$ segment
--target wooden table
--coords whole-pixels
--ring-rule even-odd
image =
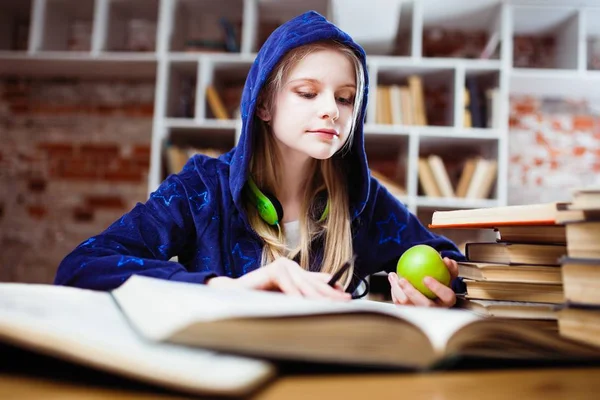
[[[586,368],[560,368],[441,372],[425,374],[406,373],[346,374],[330,374],[285,376],[270,383],[251,398],[258,400],[285,399],[359,399],[363,400],[396,399],[412,399],[455,400],[475,399],[480,400],[509,398],[514,399],[541,399],[545,400],[562,399],[600,399],[600,367]],[[64,381],[52,380],[40,377],[6,373],[0,374],[0,399],[64,399],[68,400],[123,399],[182,399],[186,396],[127,388],[115,388]]]

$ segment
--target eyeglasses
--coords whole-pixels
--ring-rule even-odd
[[[345,262],[342,266],[332,277],[328,283],[329,286],[334,287],[335,285],[346,271],[353,265],[356,259],[356,254],[351,259]],[[359,299],[367,295],[369,291],[369,285],[366,279],[359,276],[354,273],[353,272],[353,276],[358,278],[361,282],[365,284],[365,290],[358,295],[352,294],[352,299]],[[360,285],[356,288],[360,287]]]

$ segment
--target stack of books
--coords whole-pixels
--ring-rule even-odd
[[[566,225],[567,256],[561,259],[565,298],[565,304],[558,313],[558,321],[560,334],[569,338],[600,346],[600,188],[575,191],[571,205],[558,216]]]
[[[466,244],[465,250],[467,261],[459,263],[459,273],[466,285],[466,294],[459,301],[460,306],[495,317],[517,319],[551,330],[558,330],[558,315],[555,309],[564,302],[563,280],[560,261],[567,253],[566,226],[556,221],[560,211],[569,206],[564,203],[540,204],[451,211],[438,211],[433,214],[431,228],[495,229],[497,238],[495,242],[471,242]]]

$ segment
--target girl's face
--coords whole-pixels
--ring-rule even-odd
[[[323,49],[310,54],[297,63],[292,69],[283,83],[280,91],[275,94],[273,111],[273,115],[264,114],[270,123],[284,160],[290,158],[305,158],[326,159],[331,157],[347,142],[352,123],[354,99],[356,92],[356,80],[354,65],[345,55],[332,49]]]

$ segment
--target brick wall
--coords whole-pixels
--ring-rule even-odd
[[[57,81],[53,80],[20,81],[4,79],[0,84],[0,281],[52,282],[60,260],[84,239],[101,231],[139,201],[144,201],[147,195],[147,177],[149,164],[154,90],[154,82]]]
[[[600,118],[595,111],[594,104],[564,99],[541,99],[525,96],[511,97],[510,108],[510,124],[509,141],[510,151],[508,195],[510,204],[521,204],[539,202],[566,201],[570,200],[570,189],[591,185],[600,185]]]

